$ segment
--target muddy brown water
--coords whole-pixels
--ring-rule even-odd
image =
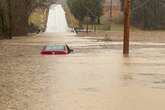
[[[122,42],[98,42],[97,39],[80,38],[69,34],[43,34],[35,37],[21,38],[15,38],[12,40],[6,40],[0,41],[0,110],[164,110],[165,108],[164,101],[165,103],[165,44],[161,43],[153,44],[155,43],[132,43],[131,49],[131,53],[129,57],[122,57]],[[63,56],[42,56],[39,54],[44,45],[59,43],[63,43],[66,42],[75,50],[72,54]]]

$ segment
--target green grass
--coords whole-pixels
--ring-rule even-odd
[[[124,25],[120,24],[116,24],[112,23],[111,25],[111,29],[110,30],[110,25],[106,25],[100,24],[102,25],[96,25],[97,30],[101,30],[110,31],[123,31],[124,29]],[[139,29],[133,26],[131,26],[131,31],[134,31],[132,32],[137,31],[139,30]],[[89,29],[93,29],[92,25],[89,25]],[[86,25],[83,25],[84,28],[86,28]]]
[[[124,25],[120,24],[112,24],[112,29],[110,30],[115,31],[123,31],[124,29]],[[139,30],[139,29],[133,26],[131,26],[131,31],[134,31],[132,32],[137,31]]]

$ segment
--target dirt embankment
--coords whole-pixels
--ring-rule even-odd
[[[131,32],[130,35],[130,40],[136,42],[160,42],[165,43],[165,31],[138,31],[134,32]],[[84,33],[79,33],[78,36],[83,37],[85,36],[96,37],[100,40],[109,41],[122,41],[123,39],[123,32],[119,31],[111,31],[113,32],[105,31],[100,31],[96,32]]]

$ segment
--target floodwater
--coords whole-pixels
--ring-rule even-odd
[[[122,54],[122,46],[120,42],[98,42],[97,39],[92,39],[84,37],[82,38],[77,37],[70,34],[41,34],[43,35],[31,37],[15,38],[12,40],[6,40],[0,41],[0,110],[164,110],[165,108],[164,101],[165,103],[165,44],[160,45],[137,43],[131,45],[131,53],[129,57],[124,57]],[[66,42],[75,50],[71,55],[57,56],[41,56],[40,52],[44,45],[58,43],[62,43]]]
[[[67,22],[64,9],[63,9],[62,5],[58,4],[54,4],[50,6],[49,12],[48,19],[46,32],[68,32],[69,28]]]

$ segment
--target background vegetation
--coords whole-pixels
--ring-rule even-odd
[[[48,9],[51,4],[56,2],[56,0],[1,0],[0,3],[0,24],[1,28],[0,29],[1,35],[6,38],[11,38],[13,34],[14,35],[20,36],[21,35],[27,35],[27,34],[29,31],[29,18],[32,14],[37,8],[40,8],[44,10]]]
[[[85,23],[100,23],[99,20],[100,22],[100,18],[103,13],[102,12],[103,7],[102,5],[103,1],[101,0],[67,0],[67,3],[69,8],[71,12],[74,16],[75,18],[79,20],[80,24],[81,25]]]
[[[132,24],[137,27],[145,30],[164,30],[165,28],[165,16],[164,12],[165,8],[165,1],[163,0],[131,0],[132,8]],[[124,7],[124,0],[121,0],[122,4],[122,7]]]

